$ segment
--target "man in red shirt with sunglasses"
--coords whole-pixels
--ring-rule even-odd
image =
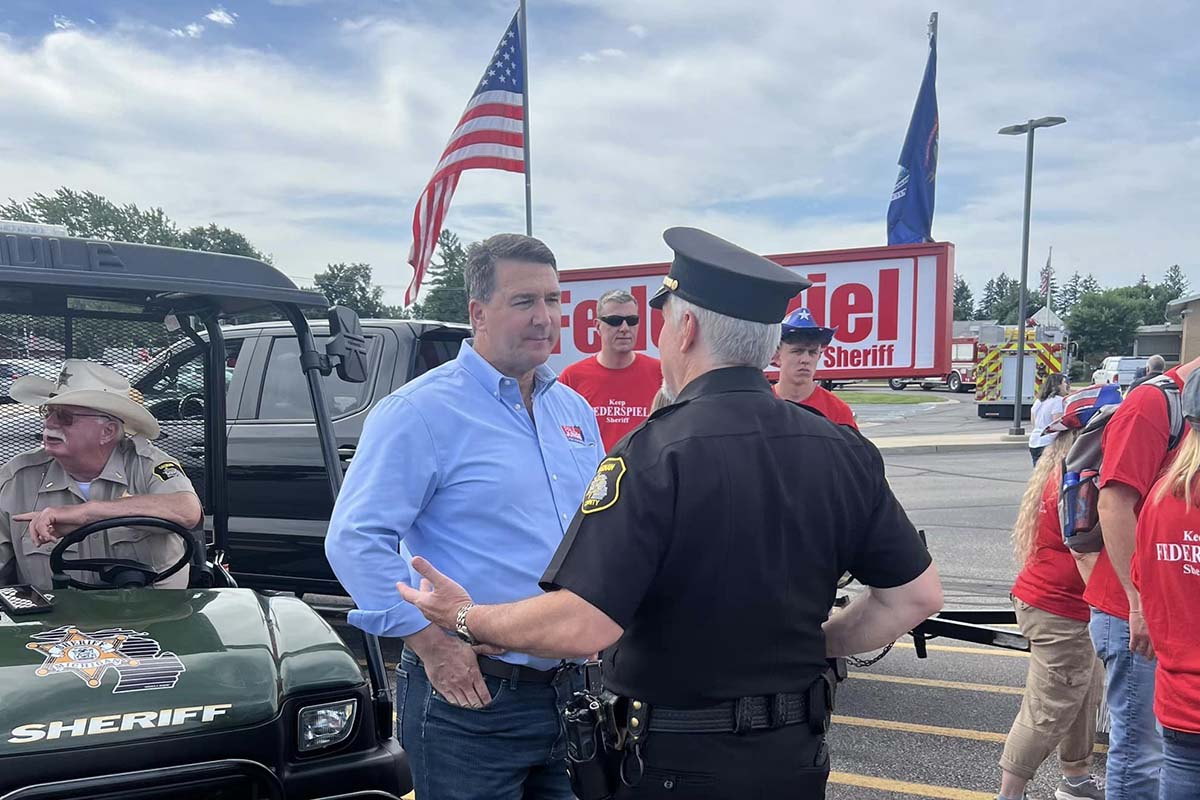
[[[598,354],[570,365],[559,375],[559,381],[581,394],[592,407],[596,415],[605,451],[611,450],[621,438],[641,424],[649,415],[653,399],[663,381],[659,360],[634,350],[641,320],[635,298],[625,290],[615,289],[602,294],[597,304],[598,316],[596,324],[602,346]]]

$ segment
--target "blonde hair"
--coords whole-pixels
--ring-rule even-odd
[[[1198,474],[1200,470],[1200,429],[1194,424],[1190,435],[1186,437],[1174,459],[1164,472],[1154,499],[1158,502],[1169,493],[1176,497],[1182,497],[1187,505],[1195,504],[1200,508],[1200,496],[1195,493]]]
[[[1036,540],[1042,500],[1046,484],[1052,473],[1059,469],[1060,463],[1067,453],[1077,434],[1074,429],[1059,433],[1051,444],[1047,446],[1039,458],[1023,494],[1017,519],[1012,532],[1012,541],[1017,562],[1022,569],[1034,551]]]

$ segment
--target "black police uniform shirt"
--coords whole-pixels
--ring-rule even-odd
[[[890,589],[915,579],[931,564],[930,556],[887,483],[879,451],[856,432],[834,424],[813,411],[775,397],[760,370],[736,367],[712,371],[691,382],[676,400],[623,439],[602,462],[563,541],[540,583],[545,590],[570,589],[623,627],[623,637],[605,653],[604,685],[619,694],[670,707],[697,707],[739,697],[803,691],[826,667],[823,625],[834,602],[838,578],[847,570],[866,585]]]

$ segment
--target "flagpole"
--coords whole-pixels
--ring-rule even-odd
[[[519,13],[519,24],[521,44],[522,72],[524,79],[523,126],[523,144],[525,187],[525,210],[527,235],[532,237],[531,178],[530,145],[530,77],[528,65],[529,44],[527,34],[526,0],[520,0]]]

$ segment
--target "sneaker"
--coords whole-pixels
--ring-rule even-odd
[[[1071,785],[1065,778],[1061,778],[1054,795],[1057,800],[1105,800],[1105,789],[1095,775],[1089,777],[1087,781],[1079,785]]]

